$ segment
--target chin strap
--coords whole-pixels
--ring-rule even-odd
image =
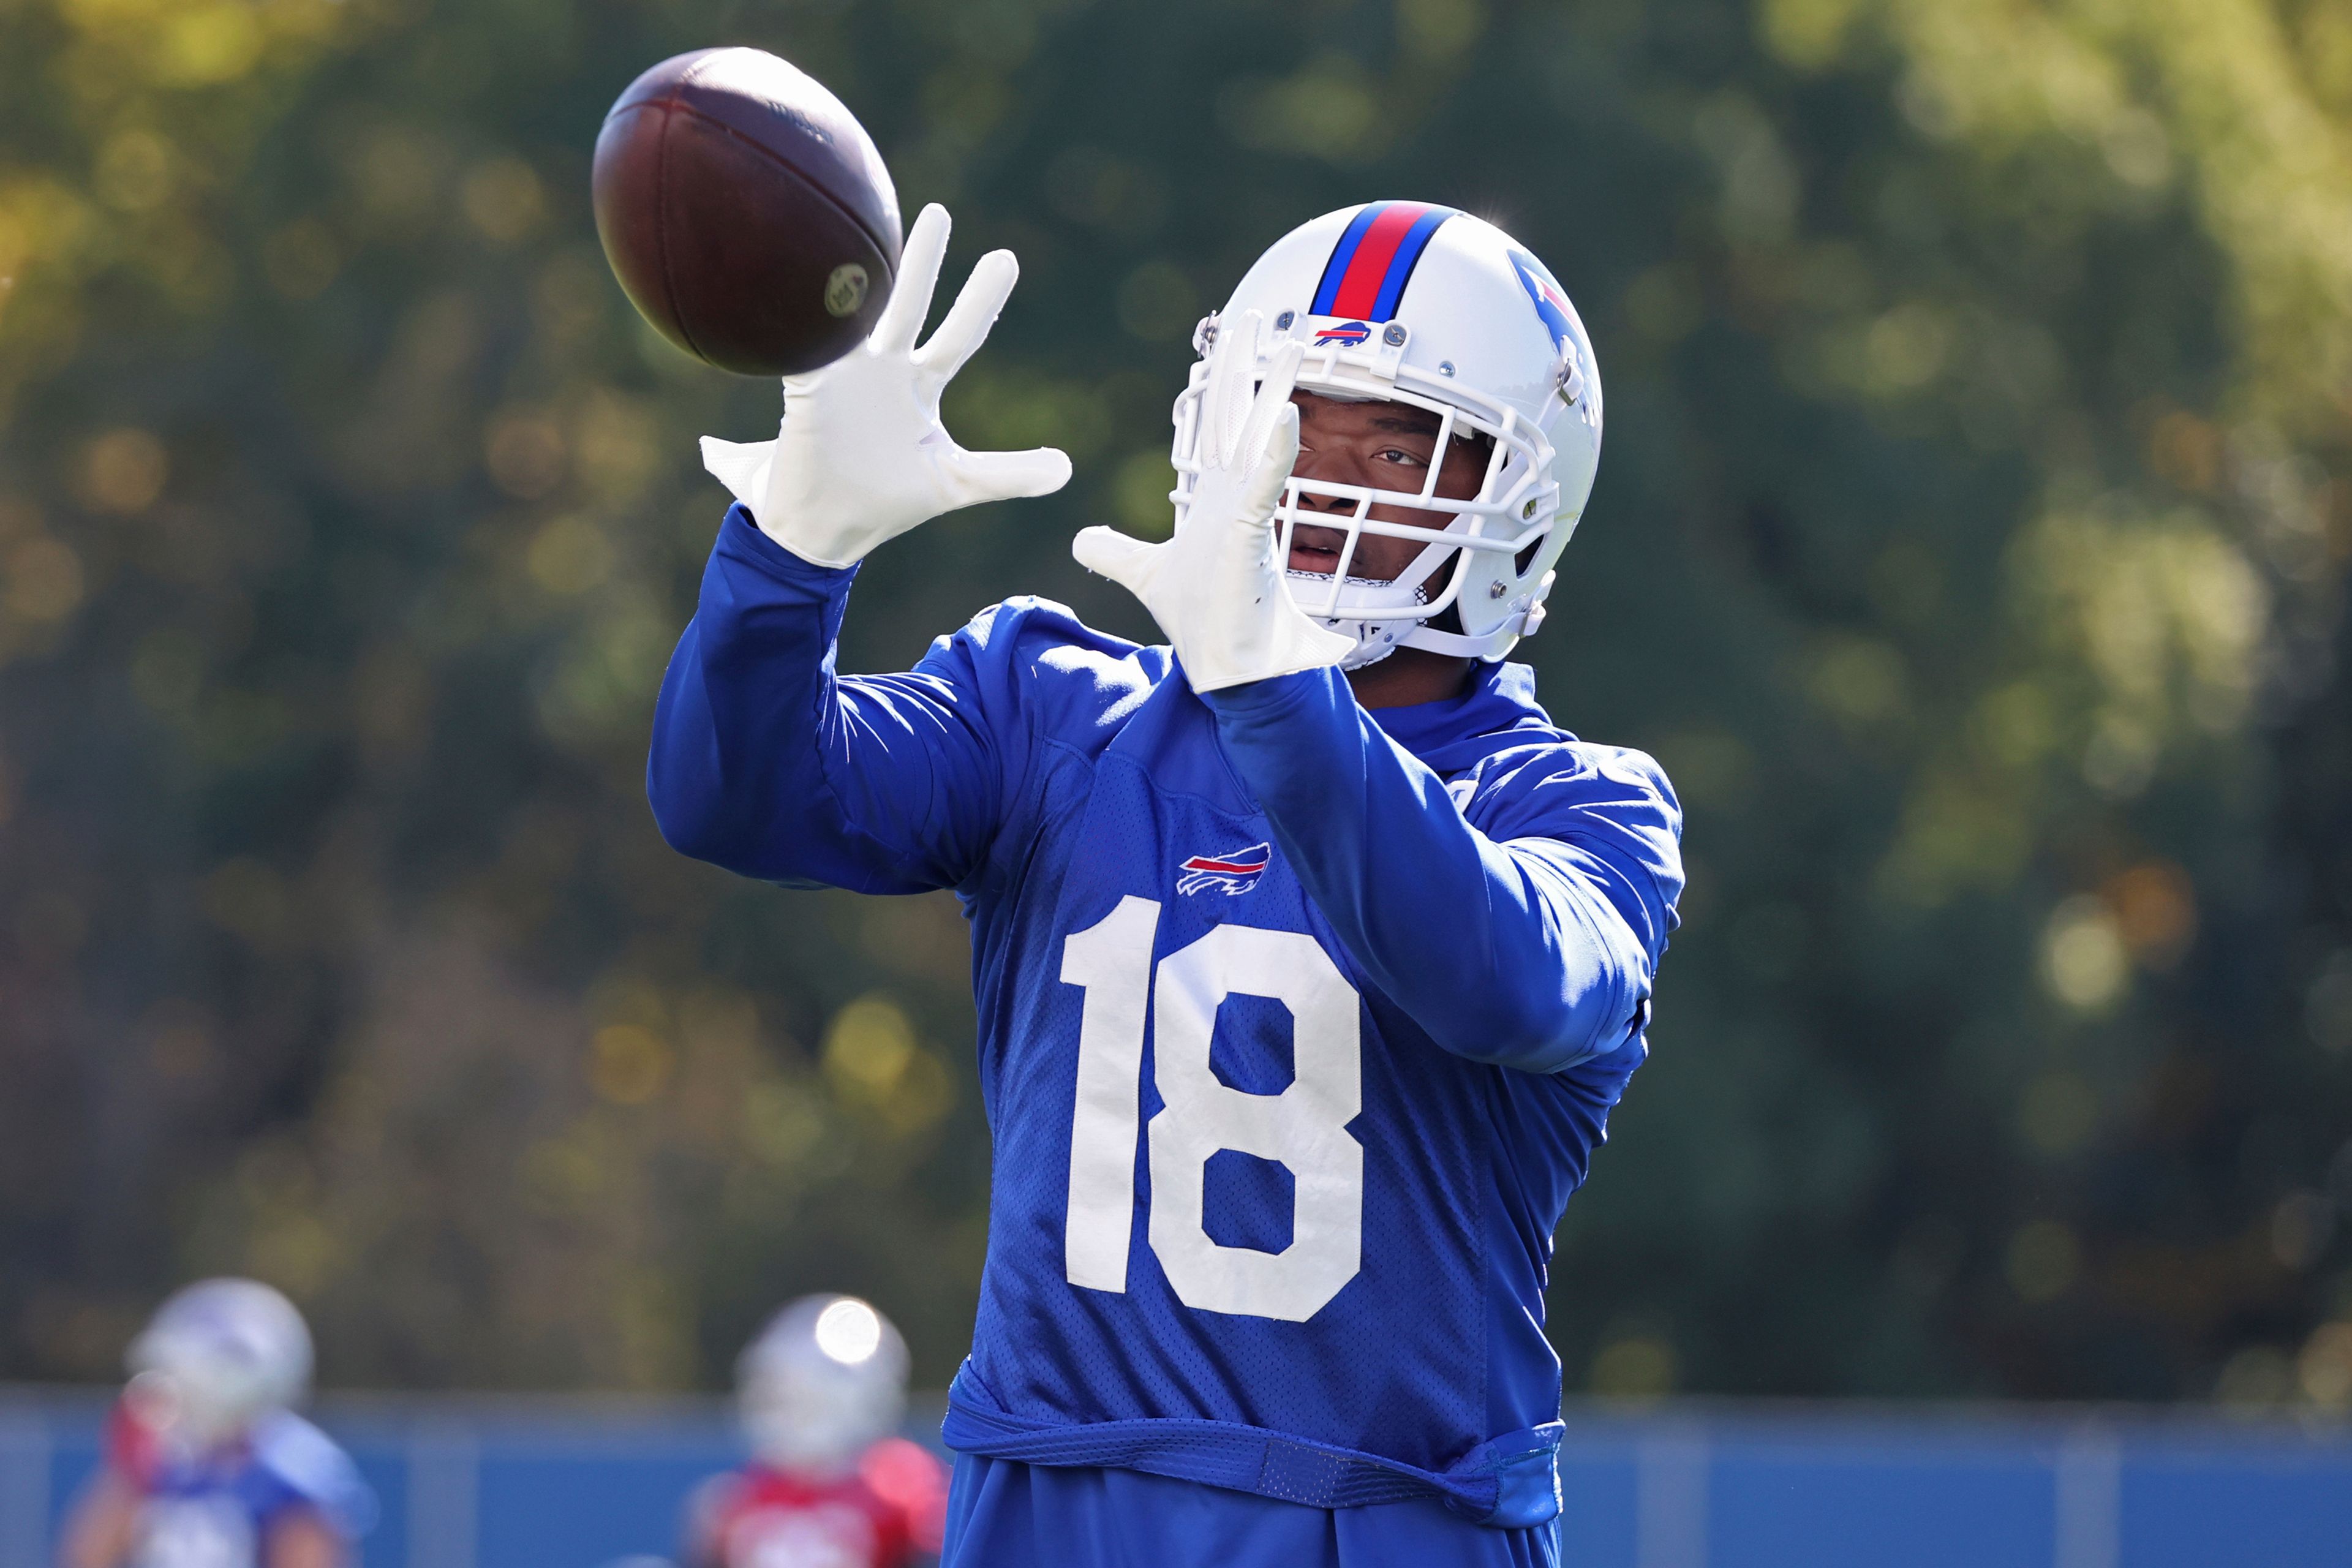
[[[1357,647],[1339,662],[1342,669],[1360,668],[1383,660],[1402,646],[1489,662],[1506,658],[1521,637],[1534,634],[1547,618],[1546,602],[1558,574],[1548,572],[1532,594],[1527,607],[1485,636],[1475,637],[1436,629],[1425,622],[1368,621],[1318,617],[1319,624],[1354,638]]]
[[[1471,637],[1461,634],[1438,631],[1424,625],[1415,626],[1399,640],[1399,646],[1419,648],[1445,655],[1465,657],[1488,662],[1501,659],[1507,655],[1522,634],[1513,626],[1507,626],[1483,637]]]
[[[1558,576],[1556,571],[1549,571],[1527,595],[1525,606],[1489,632],[1476,637],[1433,628],[1427,621],[1369,620],[1342,615],[1327,616],[1307,612],[1318,625],[1351,638],[1355,645],[1338,663],[1344,671],[1361,668],[1386,658],[1399,647],[1412,647],[1491,662],[1505,658],[1522,637],[1532,635],[1546,619],[1546,602]],[[1303,582],[1328,588],[1328,575],[1293,572],[1285,573],[1295,601],[1314,602],[1315,590],[1300,591],[1297,585]],[[1394,599],[1396,608],[1411,607],[1427,597],[1424,587],[1414,587],[1410,597]],[[1399,594],[1395,584],[1386,584],[1389,594]],[[1382,585],[1363,584],[1378,593]],[[1400,581],[1411,579],[1412,567]]]

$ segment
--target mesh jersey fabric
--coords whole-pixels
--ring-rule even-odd
[[[1551,1518],[1559,1366],[1540,1329],[1551,1234],[1643,1051],[1649,992],[1681,887],[1678,805],[1650,758],[1579,741],[1549,723],[1524,666],[1486,665],[1460,699],[1366,715],[1336,672],[1320,671],[1196,697],[1166,650],[1102,635],[1050,602],[1015,599],[984,613],[902,675],[837,677],[832,653],[855,571],[812,567],[765,539],[739,507],[728,517],[663,688],[647,779],[657,820],[679,849],[757,878],[889,894],[953,888],[971,925],[981,1089],[995,1143],[988,1249],[972,1351],[951,1395],[950,1445],[1038,1465],[1123,1467],[1332,1508],[1434,1498],[1467,1519],[1520,1528]],[[1271,1159],[1236,1132],[1155,1200],[1154,1163],[1213,1107],[1237,1128],[1297,1085],[1343,1109],[1352,1074],[1357,1109],[1301,1143],[1312,1159]],[[1129,1104],[1079,1097],[1082,1038],[1097,994],[1141,1017]],[[1146,931],[1132,994],[1066,981],[1083,940],[1118,915]],[[1208,999],[1205,1074],[1160,1047],[1175,975]],[[1103,1163],[1103,1105],[1133,1126],[1131,1157]],[[1229,1308],[1277,1277],[1291,1304],[1271,1315]],[[1221,989],[1214,957],[1230,952],[1258,978]],[[1315,1005],[1265,1001],[1312,972]],[[1313,1255],[1328,1265],[1299,1296],[1294,1264]],[[1073,1187],[1073,1155],[1086,1147],[1091,1175]]]

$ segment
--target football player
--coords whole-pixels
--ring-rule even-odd
[[[931,1560],[939,1551],[946,1501],[946,1476],[932,1454],[896,1434],[904,1415],[908,1359],[897,1330],[867,1302],[842,1295],[817,1295],[796,1300],[782,1310],[741,1356],[738,1370],[738,1410],[754,1459],[744,1469],[707,1482],[689,1505],[685,1568],[904,1568]]]
[[[355,1542],[373,1519],[373,1500],[343,1451],[292,1409],[307,1390],[312,1362],[311,1340],[299,1311],[278,1291],[256,1281],[224,1278],[189,1286],[168,1300],[128,1352],[131,1377],[111,1417],[100,1471],[78,1501],[65,1530],[61,1568],[346,1568],[355,1562]]]
[[[1537,624],[1598,463],[1602,386],[1583,327],[1551,273],[1501,229],[1444,206],[1384,201],[1318,217],[1276,243],[1195,338],[1202,356],[1175,407],[1173,537],[1154,543],[1088,528],[1076,554],[1140,597],[1169,642],[1138,647],[1033,597],[989,608],[902,675],[839,676],[834,645],[861,558],[940,512],[1059,489],[1070,472],[1061,452],[970,453],[940,426],[940,390],[979,346],[1015,280],[1009,253],[985,256],[934,335],[918,347],[949,231],[936,205],[912,226],[896,289],[870,342],[826,369],[785,380],[779,438],[751,447],[706,442],[706,463],[735,493],[659,700],[648,775],[655,815],[675,847],[758,879],[888,894],[953,889],[971,925],[982,1092],[995,1142],[990,1234],[972,1351],[950,1389],[948,1564],[1504,1564],[1557,1560],[1559,1364],[1541,1329],[1551,1236],[1644,1046],[1652,984],[1681,888],[1678,803],[1651,758],[1569,735],[1537,703],[1532,671],[1505,656]]]

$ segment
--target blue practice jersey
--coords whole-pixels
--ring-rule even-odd
[[[1540,1329],[1551,1235],[1643,1047],[1650,986],[1681,886],[1678,805],[1649,757],[1578,742],[1549,722],[1524,666],[1486,665],[1460,699],[1367,713],[1328,669],[1196,696],[1168,651],[1094,632],[1055,604],[1016,599],[984,613],[903,675],[837,678],[832,653],[854,573],[805,564],[761,534],[741,508],[730,513],[660,698],[648,786],[665,836],[685,852],[758,878],[893,894],[953,888],[971,923],[982,1086],[995,1144],[989,1246],[973,1349],[953,1386],[945,1437],[958,1450],[1034,1465],[1117,1467],[1331,1509],[1422,1499],[1503,1529],[1538,1526],[1555,1515],[1559,1366]]]
[[[117,1458],[141,1498],[131,1568],[261,1568],[270,1534],[289,1512],[310,1512],[347,1542],[355,1541],[373,1521],[374,1500],[346,1454],[314,1426],[289,1412],[278,1411],[259,1420],[244,1439],[225,1448],[200,1454],[177,1454],[167,1445],[129,1463]]]

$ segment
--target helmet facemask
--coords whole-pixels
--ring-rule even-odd
[[[1402,363],[1406,329],[1394,324],[1381,338],[1355,347],[1329,342],[1309,349],[1297,379],[1297,389],[1339,401],[1377,401],[1423,409],[1439,419],[1432,463],[1418,491],[1292,477],[1276,513],[1278,557],[1287,564],[1297,527],[1328,528],[1343,534],[1338,566],[1330,574],[1286,570],[1285,584],[1300,611],[1357,641],[1342,668],[1360,668],[1406,645],[1464,657],[1496,658],[1541,619],[1541,601],[1569,527],[1555,527],[1559,499],[1550,440],[1514,406],[1444,375]],[[1181,528],[1200,467],[1197,456],[1202,422],[1222,415],[1204,406],[1205,359],[1175,406],[1176,525]],[[1451,442],[1480,436],[1491,444],[1478,489],[1467,499],[1435,494]],[[1418,542],[1424,547],[1393,580],[1382,581],[1350,571],[1368,534]],[[1286,310],[1276,319],[1276,340],[1255,346],[1261,366],[1281,336],[1307,336],[1307,320]],[[1301,509],[1302,496],[1346,502],[1342,510]],[[1372,516],[1374,508],[1408,510],[1423,521],[1408,521]],[[1204,353],[1222,323],[1212,316],[1196,339]],[[1438,630],[1428,623],[1454,610],[1460,631]]]

